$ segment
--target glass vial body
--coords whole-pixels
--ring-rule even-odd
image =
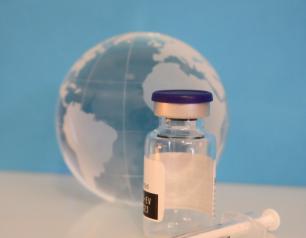
[[[214,137],[203,129],[204,119],[173,119],[161,116],[158,128],[148,134],[145,144],[144,195],[144,212],[143,225],[146,237],[171,237],[199,229],[209,225],[213,211],[209,208],[214,206],[213,199],[209,194],[213,196],[214,192],[213,181],[215,177],[215,155],[216,151]],[[205,191],[208,195],[207,200],[206,197]]]

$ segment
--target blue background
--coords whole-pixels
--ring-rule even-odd
[[[13,170],[67,173],[68,171],[62,159],[57,145],[54,126],[55,109],[59,86],[69,68],[82,53],[97,43],[113,35],[131,31],[158,31],[178,38],[190,44],[206,56],[219,73],[227,92],[231,122],[227,145],[218,172],[218,179],[222,181],[273,184],[306,185],[306,5],[306,1],[298,0],[287,1],[283,0],[255,1],[236,0],[232,1],[116,1],[81,1],[73,0],[65,1],[55,0],[51,1],[31,0],[25,1],[3,0],[0,3],[0,84],[0,170]]]

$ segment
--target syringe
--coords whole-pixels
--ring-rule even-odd
[[[207,232],[199,233],[187,234],[180,236],[176,237],[179,238],[229,238],[246,234],[250,231],[253,225],[257,225],[262,226],[262,228],[268,231],[274,231],[278,229],[280,225],[280,217],[278,213],[274,210],[272,209],[266,209],[262,214],[261,216],[255,219],[234,224],[224,226]]]

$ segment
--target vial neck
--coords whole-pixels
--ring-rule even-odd
[[[196,130],[197,124],[197,119],[175,119],[171,118],[161,117],[159,120],[159,126],[160,128],[169,129],[181,129]]]

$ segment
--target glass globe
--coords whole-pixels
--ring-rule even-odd
[[[168,36],[157,33],[129,33],[108,39],[89,50],[74,64],[61,85],[57,114],[57,129],[58,139],[64,159],[74,176],[92,192],[109,201],[119,201],[131,204],[140,204],[142,197],[142,186],[144,143],[146,134],[157,126],[157,118],[153,113],[153,105],[151,101],[151,95],[153,91],[163,89],[189,89],[208,90],[213,93],[214,100],[211,106],[211,113],[207,121],[206,128],[215,135],[217,144],[217,158],[220,158],[225,140],[228,124],[226,97],[222,84],[213,68],[201,54],[183,42]]]

